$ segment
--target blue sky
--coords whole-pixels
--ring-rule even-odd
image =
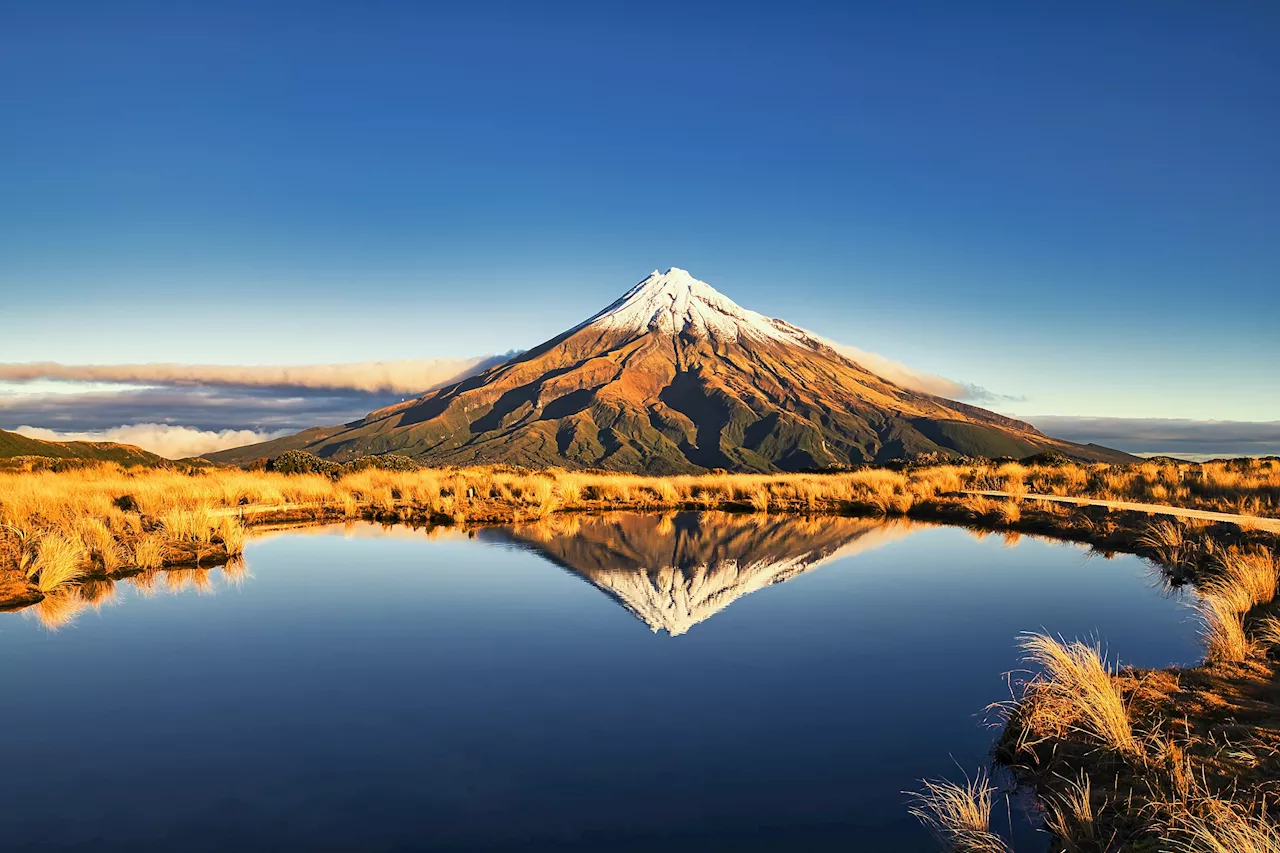
[[[873,352],[1013,397],[994,408],[1021,414],[1280,421],[1280,157],[1280,6],[1268,3],[990,4],[789,4],[51,3],[0,5],[0,284],[0,361],[298,363],[477,355],[530,346],[595,312],[655,267],[682,266],[744,305]]]

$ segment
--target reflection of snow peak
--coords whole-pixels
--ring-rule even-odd
[[[666,333],[682,333],[724,341],[732,341],[747,337],[810,347],[816,345],[816,338],[800,329],[741,307],[704,282],[694,278],[685,270],[673,267],[665,273],[654,272],[611,305],[579,327],[595,327],[604,331],[640,334],[650,330]]]
[[[628,514],[584,519],[570,531],[518,526],[509,536],[587,579],[655,631],[679,636],[746,594],[792,578],[829,561],[872,549],[911,532],[909,523],[836,518],[809,520],[690,513],[664,517]]]
[[[742,566],[732,559],[712,566],[704,565],[688,570],[665,567],[653,572],[604,572],[591,577],[592,582],[610,593],[631,612],[654,631],[665,630],[672,636],[679,635],[723,609],[740,597],[768,585],[787,580],[822,561],[806,561],[806,556],[775,563],[759,563]]]

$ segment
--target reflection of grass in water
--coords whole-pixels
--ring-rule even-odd
[[[45,628],[54,631],[71,623],[85,605],[72,589],[60,589],[46,595],[44,599],[32,606],[30,610]]]
[[[192,588],[199,594],[211,594],[214,590],[209,570],[196,568],[188,568],[186,569],[172,569],[164,572],[164,580],[167,591],[174,594],[180,593]]]
[[[78,584],[63,586],[45,595],[43,599],[25,610],[50,630],[56,630],[70,624],[87,607],[99,608],[117,601],[120,584],[132,584],[141,597],[150,598],[162,590],[170,594],[181,594],[191,589],[201,595],[212,594],[216,588],[212,569],[187,568],[168,570],[150,570],[119,580],[108,578],[89,578]],[[228,585],[240,585],[250,576],[245,561],[239,558],[230,561],[219,569]]]
[[[247,564],[243,558],[238,557],[232,559],[221,567],[221,571],[225,580],[228,584],[239,588],[250,577]]]
[[[139,594],[145,598],[153,597],[159,590],[159,584],[160,578],[163,573],[160,569],[152,569],[133,576],[130,580],[134,585]]]
[[[117,592],[116,583],[113,579],[95,579],[87,579],[76,590],[78,597],[86,604],[99,608],[115,600]]]

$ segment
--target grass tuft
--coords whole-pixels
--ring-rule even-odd
[[[1133,732],[1127,709],[1100,647],[1076,641],[1068,642],[1045,634],[1033,633],[1025,636],[1018,642],[1025,659],[1042,670],[1027,686],[1025,698],[1031,714],[1028,720],[1028,728],[1053,732],[1078,731],[1107,747],[1125,755],[1138,755],[1139,746]]]
[[[923,789],[912,794],[914,802],[910,812],[932,831],[947,850],[953,853],[1011,853],[1011,848],[990,826],[994,788],[985,772],[980,771],[974,778],[959,784],[944,780],[922,780]]]
[[[41,592],[48,593],[65,584],[71,583],[83,576],[82,564],[84,557],[84,549],[80,543],[57,531],[44,535],[38,543],[36,557],[30,569],[30,576],[34,577],[37,586]]]

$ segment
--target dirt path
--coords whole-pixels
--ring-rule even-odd
[[[1035,494],[1025,494],[1018,496],[1024,499],[1056,502],[1084,506],[1102,506],[1117,509],[1154,514],[1232,523],[1245,527],[1250,527],[1271,532],[1280,533],[1280,519],[1251,516],[1163,505],[1066,496]],[[1010,498],[1015,496],[1003,491],[965,491],[961,493],[981,496]]]

